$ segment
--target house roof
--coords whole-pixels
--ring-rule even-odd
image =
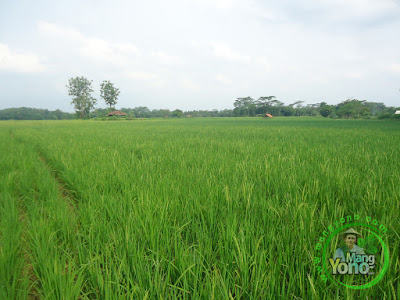
[[[265,117],[269,117],[271,118],[274,117],[270,114],[265,114],[264,118]]]
[[[398,110],[394,113],[396,114],[400,114],[400,110]]]
[[[108,112],[108,116],[123,116],[127,115],[126,113],[119,111],[113,111],[109,113]]]

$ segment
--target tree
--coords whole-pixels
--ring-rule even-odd
[[[183,116],[183,111],[178,109],[174,110],[172,113],[172,117],[182,118]]]
[[[369,110],[365,105],[366,101],[364,100],[361,101],[356,99],[350,98],[345,101],[338,104],[337,107],[337,115],[342,118],[364,118],[370,116],[371,114]]]
[[[257,109],[256,113],[259,114],[271,113],[271,111],[270,109],[272,105],[272,101],[277,98],[274,96],[268,96],[266,97],[261,97],[257,100],[255,101],[257,108]]]
[[[84,118],[88,116],[90,112],[94,107],[96,103],[96,99],[91,96],[93,90],[91,87],[92,81],[90,81],[86,78],[82,76],[83,77],[77,77],[69,79],[69,83],[66,87],[68,88],[69,96],[73,96],[71,104],[73,104],[76,111],[80,118]]]
[[[234,107],[235,107],[234,112],[235,116],[254,116],[256,112],[257,107],[255,102],[253,98],[249,97],[244,97],[246,98],[237,98],[237,100],[235,100]]]
[[[293,102],[295,103],[289,104],[289,107],[297,108],[301,108],[302,107],[302,103],[303,103],[305,102],[300,100],[298,101]]]
[[[319,109],[320,113],[323,117],[327,117],[333,112],[334,108],[332,105],[327,105],[327,103],[326,102],[322,102],[321,104],[320,102],[320,106]]]
[[[365,106],[370,110],[372,116],[375,116],[384,112],[386,108],[385,104],[381,102],[365,102]]]
[[[281,114],[284,116],[293,116],[295,113],[295,111],[292,106],[282,106],[280,110]]]
[[[100,92],[101,99],[102,97],[106,103],[106,104],[110,106],[110,108],[116,104],[117,103],[117,99],[119,95],[120,92],[118,88],[115,88],[113,84],[109,81],[103,81],[100,86],[101,87]]]
[[[151,116],[151,112],[149,108],[140,106],[139,107],[135,107],[133,110],[133,114],[138,118],[150,118]]]

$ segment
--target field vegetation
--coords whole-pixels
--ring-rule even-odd
[[[400,220],[400,122],[369,120],[340,120],[301,117],[265,119],[260,118],[162,119],[105,122],[89,120],[51,121],[0,121],[0,277],[0,299],[303,299],[391,299],[400,298],[399,260]],[[385,237],[390,253],[390,265],[385,277],[375,286],[362,290],[351,290],[320,280],[314,261],[316,243],[328,225],[346,215],[372,216],[387,227]]]

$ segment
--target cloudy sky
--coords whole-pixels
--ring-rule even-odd
[[[117,108],[142,106],[185,110],[233,108],[235,98],[249,96],[256,98],[273,95],[287,104],[300,100],[310,103],[326,102],[333,104],[353,97],[362,100],[383,102],[387,105],[400,106],[400,0],[279,0],[274,1],[242,0],[168,0],[130,1],[72,0],[64,1],[42,0],[0,1],[0,109],[22,106],[73,111],[65,85],[71,77],[84,76],[93,81],[94,95],[98,100],[97,107],[105,107],[99,96],[99,85],[104,80],[111,80],[121,91]]]

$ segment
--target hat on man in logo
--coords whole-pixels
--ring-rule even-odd
[[[343,236],[347,235],[348,234],[359,235],[357,236],[361,237],[361,234],[356,231],[352,228],[349,228],[348,230],[340,234]]]

